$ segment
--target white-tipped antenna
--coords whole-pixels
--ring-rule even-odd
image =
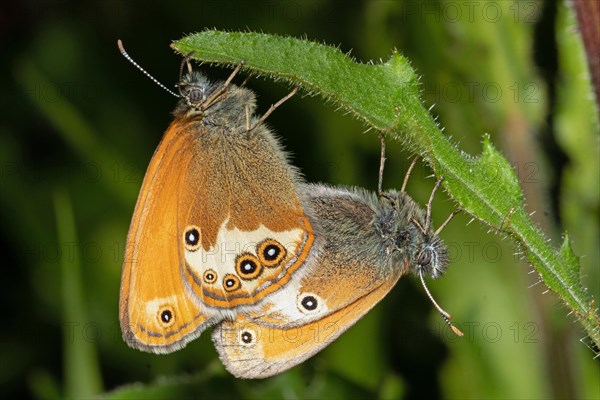
[[[161,83],[151,75],[131,58],[125,50],[123,46],[122,42],[119,38],[117,41],[118,47],[123,56],[129,61],[137,68],[149,78],[159,86],[174,96],[179,98],[180,96],[171,90]]]
[[[455,334],[461,337],[465,335],[449,321],[453,318],[448,313],[440,307],[434,299],[426,285],[424,279],[422,270],[420,269],[419,274],[423,287],[431,301],[435,307]]]

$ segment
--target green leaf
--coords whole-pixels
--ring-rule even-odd
[[[396,117],[402,110],[395,107],[405,105],[413,93],[417,93],[419,89],[416,75],[406,59],[396,52],[386,64],[374,65],[358,64],[336,48],[291,38],[260,34],[226,33],[215,31],[206,31],[196,35],[191,35],[173,44],[173,48],[182,54],[191,54],[191,58],[221,64],[236,65],[244,60],[244,69],[262,73],[301,86],[310,93],[316,93],[342,106],[367,123],[380,130],[389,130],[397,124]],[[367,92],[362,91],[365,86],[370,87]]]
[[[579,267],[578,261],[553,248],[539,229],[533,223],[523,206],[523,196],[513,169],[503,156],[495,150],[487,135],[484,139],[482,154],[478,159],[463,153],[444,135],[421,101],[417,76],[406,58],[395,52],[386,63],[378,64],[360,64],[335,48],[306,40],[263,34],[207,30],[184,38],[171,44],[174,50],[198,60],[232,67],[242,62],[244,69],[300,86],[311,94],[317,94],[348,111],[371,127],[399,140],[429,163],[438,178],[444,177],[444,187],[450,196],[467,212],[493,229],[509,235],[519,244],[528,260],[538,272],[543,282],[564,301],[567,306],[576,314],[589,335],[596,344],[600,344],[600,320],[591,300],[582,285],[576,272]]]
[[[571,265],[578,266],[579,264],[579,257],[577,257],[572,248],[570,239],[568,235],[569,234],[565,234],[562,245],[560,249],[560,253],[563,258],[567,261],[567,265]],[[575,274],[579,274],[579,269],[571,272]]]

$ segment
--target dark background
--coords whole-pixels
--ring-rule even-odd
[[[81,398],[104,392],[113,397],[144,398],[270,398],[376,397],[385,398],[599,398],[599,368],[575,319],[554,295],[538,282],[538,275],[516,255],[521,251],[467,216],[459,215],[442,234],[451,251],[451,267],[444,278],[429,286],[466,335],[461,339],[453,338],[413,277],[404,277],[384,301],[333,344],[308,361],[282,375],[262,381],[238,381],[223,370],[207,333],[180,352],[164,356],[145,354],[126,347],[119,334],[117,308],[124,241],[145,168],[169,121],[176,100],[133,68],[119,53],[115,43],[120,37],[131,55],[169,88],[176,82],[181,59],[168,46],[174,39],[208,28],[258,31],[302,37],[340,47],[361,62],[386,60],[394,47],[410,59],[421,78],[424,101],[461,150],[477,155],[483,134],[488,132],[516,169],[535,220],[556,244],[567,229],[582,260],[582,279],[597,300],[600,289],[598,267],[598,119],[570,11],[560,2],[357,1],[328,1],[177,1],[168,2],[146,1],[25,1],[3,5],[0,17],[1,72],[0,171],[4,322],[0,335],[0,397]],[[295,96],[268,119],[308,180],[376,189],[379,148],[378,135],[319,98]],[[411,158],[400,143],[389,143],[384,186],[398,188]],[[262,112],[288,92],[290,88],[263,78],[250,80]],[[409,193],[423,204],[434,183],[427,168],[420,165],[409,183]],[[442,193],[434,203],[434,218],[438,225],[456,206]],[[202,67],[212,79],[225,78],[230,70]]]

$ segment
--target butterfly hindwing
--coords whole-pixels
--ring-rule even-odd
[[[317,237],[315,248],[316,255],[310,258],[305,266],[306,273],[283,290],[270,296],[261,303],[261,308],[240,314],[232,321],[224,321],[213,330],[213,341],[226,368],[236,376],[246,378],[266,377],[283,371],[294,366],[308,358],[330,343],[350,327],[380,301],[408,269],[408,264],[389,249],[389,241],[382,240],[379,225],[381,218],[378,202],[364,191],[330,189],[325,186],[309,185],[307,191],[308,195],[305,208],[313,220]]]
[[[302,362],[315,354],[336,339],[362,317],[388,293],[397,281],[399,275],[393,280],[389,280],[357,300],[337,310],[333,310],[324,317],[304,324],[286,328],[262,324],[240,313],[234,321],[226,320],[215,327],[212,335],[213,341],[221,359],[228,371],[240,378],[265,378],[282,372]]]

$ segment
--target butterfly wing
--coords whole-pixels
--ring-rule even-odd
[[[250,309],[266,296],[283,288],[303,264],[311,249],[314,236],[310,222],[304,213],[294,185],[299,179],[294,169],[288,166],[285,155],[270,132],[261,125],[251,132],[239,131],[231,132],[196,122],[176,121],[167,131],[148,168],[130,228],[121,288],[120,317],[125,340],[134,347],[155,352],[169,352],[178,349],[197,336],[208,326],[226,317],[232,317],[241,309]]]
[[[319,240],[318,255],[310,259],[306,267],[308,273],[281,292],[274,294],[264,301],[261,309],[239,314],[234,321],[224,321],[213,330],[213,341],[226,368],[236,376],[246,378],[257,378],[271,376],[294,366],[308,358],[329,344],[350,327],[384,297],[408,269],[408,264],[394,258],[387,248],[388,243],[381,238],[376,222],[380,219],[377,207],[364,192],[332,189],[324,186],[310,186],[308,206]]]
[[[246,316],[240,314],[235,321],[224,321],[214,329],[212,337],[221,359],[226,368],[235,376],[241,378],[265,378],[282,372],[293,367],[309,358],[332,342],[362,317],[390,291],[396,281],[389,281],[352,303],[329,314],[325,317],[299,326],[286,328],[279,328],[258,323]]]
[[[179,243],[179,214],[191,197],[182,185],[184,176],[181,172],[190,164],[193,156],[189,133],[183,132],[180,125],[172,124],[165,134],[148,167],[136,205],[128,236],[120,292],[120,322],[125,341],[133,347],[143,350],[162,353],[175,351],[200,334],[210,323],[210,316],[203,312],[200,303],[187,293],[182,278],[183,251]]]
[[[270,131],[260,125],[250,133],[244,132],[225,134],[211,132],[195,139],[195,154],[187,176],[187,185],[194,185],[197,197],[188,209],[187,224],[181,233],[183,238],[200,236],[198,242],[188,241],[184,249],[186,285],[204,306],[230,316],[242,309],[252,308],[266,296],[279,290],[288,284],[294,274],[304,263],[309,254],[314,238],[311,223],[305,215],[295,187],[299,180],[296,171],[288,165],[285,155]]]

